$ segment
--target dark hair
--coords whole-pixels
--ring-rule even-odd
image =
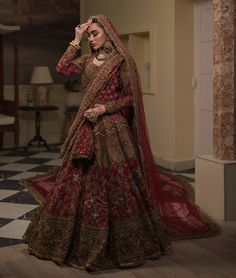
[[[98,23],[98,22],[97,18],[92,18],[92,23]]]
[[[97,18],[92,18],[92,23],[94,23],[98,25],[100,27],[104,29],[102,24],[99,22]]]

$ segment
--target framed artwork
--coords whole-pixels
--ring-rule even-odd
[[[18,25],[22,28],[19,34],[19,78],[20,84],[29,84],[30,82],[31,74],[34,66],[48,66],[52,75],[54,83],[64,83],[68,78],[57,73],[55,69],[58,60],[64,52],[70,42],[74,37],[74,27],[80,23],[80,5],[79,0],[39,0],[0,0],[0,23],[6,25]],[[5,79],[5,84],[11,84],[12,82],[13,48],[12,50],[11,36],[9,35],[6,40],[4,46],[4,55],[5,71],[4,75]]]

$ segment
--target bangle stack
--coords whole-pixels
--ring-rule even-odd
[[[81,48],[79,44],[75,43],[74,39],[73,41],[70,42],[70,45],[74,46],[77,50],[81,50],[79,49]]]

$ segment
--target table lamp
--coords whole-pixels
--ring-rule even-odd
[[[33,68],[33,70],[30,83],[34,85],[33,92],[34,105],[37,106],[45,106],[49,104],[49,90],[48,86],[45,85],[54,83],[50,72],[48,67],[46,66],[37,66]]]

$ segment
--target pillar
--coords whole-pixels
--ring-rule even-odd
[[[203,156],[196,157],[196,202],[203,210],[216,219],[223,220],[236,220],[236,140],[236,91],[235,93],[236,85],[236,46],[235,42],[236,38],[235,34],[236,26],[236,0],[213,0],[213,51],[214,55],[213,59],[214,63],[213,68],[213,139],[213,155]]]

